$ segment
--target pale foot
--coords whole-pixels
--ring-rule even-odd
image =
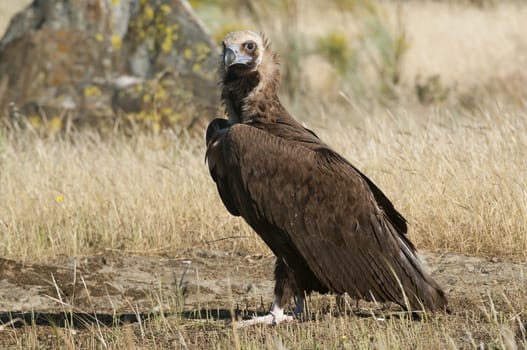
[[[266,324],[277,325],[283,322],[289,322],[295,320],[296,318],[295,316],[301,316],[303,314],[304,306],[304,296],[302,295],[297,296],[296,300],[296,304],[294,312],[294,316],[290,315],[286,315],[282,306],[280,306],[280,297],[277,295],[275,295],[275,300],[268,315],[258,317],[254,317],[249,320],[239,321],[234,324],[234,328],[240,328],[256,324]]]
[[[241,328],[257,324],[262,324],[277,325],[283,322],[290,322],[296,319],[295,317],[290,315],[280,314],[274,315],[271,313],[265,316],[253,317],[252,319],[235,322],[234,328]]]

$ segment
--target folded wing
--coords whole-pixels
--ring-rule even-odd
[[[207,157],[211,173],[217,184],[222,199],[231,213],[244,217],[250,224],[266,222],[273,232],[257,232],[269,243],[269,236],[279,232],[283,236],[273,244],[291,245],[300,254],[315,276],[332,292],[349,294],[353,297],[382,302],[392,301],[415,310],[425,307],[432,310],[442,309],[447,305],[446,297],[438,285],[426,273],[416,255],[414,247],[405,236],[407,223],[386,197],[374,184],[347,161],[315,138],[308,137],[308,142],[289,140],[248,125],[238,124],[228,128],[220,128],[208,144]],[[270,247],[274,251],[280,251],[280,247]]]

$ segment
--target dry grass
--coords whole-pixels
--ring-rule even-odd
[[[409,81],[419,74],[424,76],[438,74],[447,82],[456,82],[463,89],[476,86],[487,80],[498,77],[504,78],[512,74],[518,73],[518,68],[527,65],[527,54],[525,42],[522,38],[527,31],[527,23],[521,19],[527,17],[527,7],[518,2],[502,1],[496,2],[496,6],[484,9],[471,6],[455,5],[446,6],[440,2],[423,2],[416,6],[416,1],[405,2],[401,10],[411,46],[405,59],[403,69]]]
[[[328,303],[328,298],[314,297],[310,304],[316,312],[315,319],[307,322],[286,323],[275,327],[260,325],[238,329],[231,328],[228,321],[207,317],[200,319],[189,319],[179,314],[167,316],[160,314],[138,323],[116,327],[95,324],[80,328],[51,326],[51,332],[42,327],[27,327],[9,330],[10,342],[17,349],[63,348],[68,349],[259,349],[435,349],[523,349],[527,347],[527,339],[524,320],[525,309],[521,303],[527,301],[524,290],[520,301],[507,295],[488,296],[469,305],[458,305],[465,308],[450,315],[446,314],[427,315],[422,321],[413,320],[402,314],[379,318],[365,314],[358,316],[353,313],[337,312],[334,304]],[[522,286],[517,286],[515,290],[521,290]]]
[[[178,249],[218,238],[216,235],[239,235],[239,224],[229,217],[223,210],[207,174],[200,140],[174,137],[170,135],[155,137],[140,136],[130,140],[118,138],[104,142],[90,134],[72,135],[73,142],[55,139],[36,139],[31,135],[21,135],[3,141],[1,184],[1,217],[4,234],[1,247],[3,256],[34,260],[44,259],[63,254],[72,255],[92,253],[106,248],[153,253]]]
[[[22,259],[46,259],[61,255],[89,254],[107,248],[153,253],[171,251],[227,236],[249,236],[223,241],[223,249],[257,253],[268,252],[259,239],[239,220],[229,216],[221,203],[203,162],[204,146],[200,138],[177,137],[171,134],[159,136],[138,136],[131,139],[117,137],[106,141],[87,133],[70,135],[71,140],[37,138],[29,134],[2,137],[0,213],[2,236],[0,251],[1,256]],[[411,236],[420,248],[519,259],[527,259],[527,174],[525,170],[527,155],[527,115],[523,110],[508,111],[496,106],[473,115],[429,111],[426,116],[410,110],[382,111],[340,122],[331,121],[326,128],[313,128],[329,143],[367,173],[395,202],[411,223]]]

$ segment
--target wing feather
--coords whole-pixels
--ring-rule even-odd
[[[249,125],[235,124],[224,135],[222,152],[226,166],[224,177],[228,180],[222,191],[230,190],[228,207],[233,207],[255,228],[259,222],[267,222],[272,227],[276,228],[275,232],[257,232],[272,246],[273,239],[270,235],[280,232],[283,236],[281,240],[299,252],[315,276],[332,292],[341,293],[347,292],[354,297],[396,302],[404,307],[405,303],[402,286],[412,308],[420,309],[422,304],[433,310],[443,308],[446,304],[446,298],[440,288],[425,272],[415,253],[415,247],[403,236],[406,231],[406,222],[382,192],[367,178],[349,163],[310,134],[307,142],[286,140]],[[280,249],[270,246],[274,252]]]

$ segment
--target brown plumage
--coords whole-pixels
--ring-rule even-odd
[[[287,300],[315,291],[322,293],[348,293],[351,297],[382,302],[391,301],[414,310],[428,309],[433,311],[446,308],[447,300],[439,285],[427,274],[417,256],[415,248],[405,235],[407,231],[406,221],[377,186],[350,163],[324,143],[311,131],[299,124],[283,107],[277,95],[279,80],[279,58],[265,38],[251,31],[232,32],[224,41],[223,60],[219,70],[222,98],[229,119],[216,119],[209,124],[206,137],[207,147],[206,160],[223,202],[232,215],[243,217],[266,243],[277,257],[275,272],[275,308],[282,310]]]

